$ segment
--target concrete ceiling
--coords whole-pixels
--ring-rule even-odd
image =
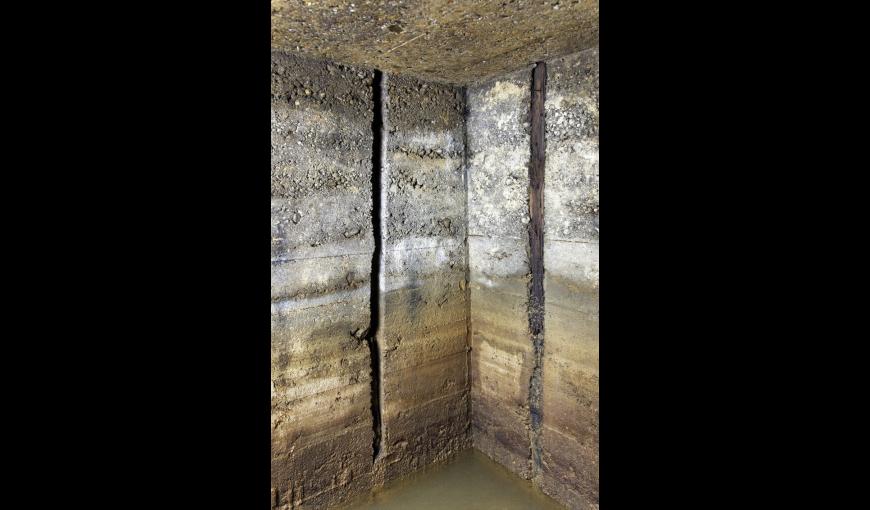
[[[272,48],[309,56],[414,76],[433,81],[461,84],[482,80],[524,67],[535,62],[585,49],[598,43],[598,0],[383,0],[272,0]]]

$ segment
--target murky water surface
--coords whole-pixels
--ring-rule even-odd
[[[476,450],[467,450],[450,462],[407,477],[355,504],[350,505],[347,510],[535,510],[565,510],[561,506],[544,495],[529,482],[514,475]]]

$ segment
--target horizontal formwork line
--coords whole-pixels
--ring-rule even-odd
[[[360,430],[369,429],[369,425],[365,422],[357,423],[350,427],[346,427],[347,423],[334,423],[326,425],[322,428],[314,432],[306,434],[300,434],[296,440],[285,441],[281,449],[289,449],[293,448],[296,451],[303,452],[310,448],[320,446],[325,442],[337,437],[351,433],[355,434]],[[294,455],[294,453],[289,452],[285,455]],[[296,448],[292,447],[297,444]]]
[[[343,429],[339,434],[333,435],[326,434],[326,435],[317,433],[302,437],[316,438],[316,440],[309,444],[303,446],[294,452],[287,452],[287,455],[297,455],[302,453],[311,448],[318,446],[327,441],[335,439],[344,436],[350,435],[361,429],[370,428],[367,424],[364,423]]]
[[[479,417],[494,416],[500,414],[507,414],[519,421],[525,423],[529,421],[527,402],[527,395],[505,395],[505,389],[500,393],[496,390],[491,390],[480,384],[473,384],[470,393],[472,402],[472,406],[477,408],[474,412],[475,418]],[[482,408],[490,411],[489,413],[482,411]]]
[[[304,414],[298,413],[298,409],[284,409],[287,419],[280,419],[273,425],[276,429],[280,426],[294,430],[306,429],[316,423],[319,428],[328,429],[360,421],[359,418],[368,417],[369,399],[367,393],[360,393],[354,404],[350,405],[324,413],[323,409],[316,409]],[[328,438],[333,435],[317,429],[305,434],[300,434],[300,438],[317,439],[324,437]]]
[[[394,374],[400,374],[412,369],[417,369],[431,365],[435,365],[440,363],[447,359],[461,355],[465,355],[467,351],[466,347],[463,343],[462,349],[433,359],[429,359],[414,365],[404,366],[404,367],[392,370],[385,370],[383,375]]]
[[[452,285],[457,283],[457,278],[448,278],[449,274],[444,275],[425,276],[409,277],[386,277],[392,279],[401,279],[405,280],[412,279],[416,283],[405,285],[391,285],[381,291],[383,295],[386,295],[411,291],[438,288],[442,288],[446,285]],[[448,300],[455,301],[457,297],[465,298],[465,292],[457,288],[450,292],[451,296]],[[458,276],[463,273],[455,272],[454,274]]]
[[[431,404],[435,402],[449,398],[454,398],[461,395],[470,393],[467,387],[453,393],[434,398],[427,401],[402,410],[402,412],[406,412]]]
[[[525,238],[509,236],[491,235],[469,234],[468,233],[468,237],[476,238],[489,239],[508,239],[522,241],[526,241]],[[560,242],[572,243],[593,244],[599,244],[599,241],[583,240],[574,240],[553,238],[545,236],[544,239],[545,242],[549,241]]]
[[[493,367],[495,371],[509,374],[519,367],[521,370],[527,363],[526,357],[532,350],[514,349],[510,350],[498,348],[490,342],[486,342],[491,346],[486,353],[473,351],[472,361],[476,364],[481,365],[489,365]],[[516,346],[520,348],[525,346]]]
[[[527,238],[523,237],[506,236],[498,235],[490,235],[472,234],[468,234],[468,237],[481,238],[503,239],[518,240],[516,241],[527,242]]]
[[[338,258],[352,256],[364,256],[371,257],[373,252],[369,252],[353,253],[347,253],[331,255],[315,256],[309,257],[287,258],[272,258],[271,261],[272,265],[277,264],[284,262],[288,262],[310,260],[320,259],[327,258]]]
[[[435,339],[453,339],[464,336],[464,328],[465,320],[449,322],[433,327],[434,329],[425,330],[405,337],[401,328],[396,331],[391,331],[392,334],[402,335],[402,339],[401,344],[406,344],[413,345],[422,342],[426,342]]]
[[[328,355],[333,353],[323,353],[302,357],[288,356],[289,362],[296,364],[301,364],[304,362],[311,362],[319,364],[326,363],[334,361],[349,360],[368,358],[368,352],[363,352],[360,348],[360,352],[354,352],[348,353],[347,351],[343,350],[339,352],[335,352],[333,357]],[[319,342],[331,341],[341,342],[345,340],[336,338],[324,337],[324,339]]]
[[[336,393],[348,389],[355,390],[359,389],[359,393],[346,393],[348,399],[355,396],[360,396],[368,391],[362,391],[370,385],[367,379],[353,383],[341,384],[293,398],[283,398],[283,405],[279,406],[279,409],[290,411],[294,408],[300,407],[301,403],[317,398],[321,398],[325,395],[331,393]],[[294,422],[298,421],[304,418],[308,414],[300,414],[294,410]],[[311,413],[322,414],[323,409],[316,409]],[[280,394],[276,397],[281,398]]]
[[[434,325],[430,327],[416,330],[420,333],[413,338],[421,338],[432,333],[436,333],[439,329],[451,327],[458,324],[465,324],[464,318],[459,320],[450,321]],[[389,307],[385,312],[385,317],[389,312]],[[385,322],[389,323],[389,319]]]
[[[481,344],[486,343],[492,349],[508,357],[518,354],[525,356],[532,352],[530,345],[527,342],[529,334],[528,330],[524,331],[522,336],[526,340],[526,344],[520,341],[513,341],[506,339],[508,335],[501,335],[496,338],[476,328],[473,332],[472,347],[471,356],[473,361],[479,361],[485,363],[489,363],[480,351],[484,348]],[[509,350],[508,348],[514,348]]]
[[[501,370],[511,371],[517,366],[525,366],[529,364],[528,356],[532,351],[532,346],[528,343],[522,344],[517,342],[488,338],[485,337],[481,340],[477,340],[472,347],[471,355],[474,362],[485,364],[500,364],[506,361],[510,366]],[[528,338],[528,332],[525,337]]]
[[[483,358],[478,357],[476,360],[479,364],[486,365],[490,374],[500,374],[506,376],[506,380],[512,383],[515,379],[515,367],[510,367],[506,368],[501,364],[502,360],[491,362]],[[493,391],[488,390],[486,385],[480,384],[474,386],[480,388],[482,393],[500,396],[500,394],[493,390]],[[520,362],[520,368],[522,368],[521,364]]]
[[[487,403],[482,403],[479,397],[476,401],[472,395],[472,404],[473,410],[472,424],[478,423],[478,428],[484,425],[483,430],[487,429],[486,425],[494,425],[498,427],[520,432],[516,429],[525,430],[528,425],[529,419],[525,408],[506,402],[496,402],[488,399]],[[488,412],[482,409],[482,407],[488,408]]]
[[[566,300],[552,299],[548,301],[548,303],[564,311],[586,316],[588,318],[593,318],[597,315],[597,311],[591,311],[587,309],[580,309],[576,307],[569,304],[564,304]],[[588,296],[590,294],[584,294]],[[579,295],[585,295],[583,294],[578,294]]]
[[[436,249],[442,248],[447,249],[447,248],[451,249],[464,248],[464,243],[460,240],[458,240],[453,243],[446,245],[438,245],[418,247],[409,248],[399,247],[387,248],[383,251],[388,252],[411,251],[416,251]]]
[[[344,396],[343,405],[324,411],[324,404],[317,401],[324,398],[326,392],[310,397],[301,397],[278,407],[278,412],[284,414],[279,424],[296,429],[310,426],[314,423],[320,423],[322,427],[325,419],[326,426],[331,423],[345,424],[356,417],[367,416],[370,405],[370,397],[368,391],[363,390]],[[370,382],[367,380],[359,383],[368,387]],[[310,437],[317,437],[317,432],[306,435]],[[349,387],[337,388],[343,390]],[[339,392],[333,392],[336,396]]]
[[[579,439],[573,435],[545,423],[542,423],[542,428],[555,433],[562,437],[562,439],[567,439],[571,440],[576,443],[580,443]]]
[[[395,158],[402,157],[407,159],[409,163],[417,163],[417,160],[424,160],[436,164],[449,164],[460,163],[463,159],[463,155],[458,152],[454,154],[440,154],[436,156],[426,155],[421,155],[415,152],[407,152],[399,149],[399,146],[387,148],[390,158]],[[418,149],[425,150],[430,150],[422,146]],[[397,163],[393,163],[392,167]],[[432,147],[437,147],[433,145]]]
[[[453,327],[465,323],[464,319],[460,319],[456,320],[452,320],[436,324],[428,327],[422,328],[413,327],[414,331],[418,332],[419,334],[414,335],[413,338],[421,338],[431,333],[435,333],[440,330]],[[401,331],[401,328],[395,328],[396,330]],[[385,311],[389,313],[389,309]]]
[[[287,299],[284,299],[272,302],[273,308],[271,312],[272,316],[277,316],[279,317],[286,313],[312,309],[332,305],[336,305],[353,304],[354,302],[358,302],[358,299],[347,299],[332,301],[316,304],[309,306],[290,307],[295,301]],[[284,305],[286,306],[275,310],[275,305]]]
[[[321,291],[316,289],[312,290],[302,289],[296,289],[296,292],[292,294],[287,293],[271,296],[271,304],[280,304],[286,302],[300,303],[305,301],[322,300],[330,296],[340,296],[356,292],[361,292],[360,289],[367,288],[371,283],[367,280],[362,280],[355,286],[348,285],[344,287],[337,288]]]
[[[575,240],[561,239],[546,237],[545,235],[544,242],[563,242],[567,243],[586,244],[594,244],[596,245],[600,244],[599,241],[583,240]]]
[[[471,278],[470,285],[478,286],[480,291],[483,291],[508,297],[514,297],[523,299],[528,301],[528,293],[521,294],[500,290],[507,285],[489,286],[475,278]],[[499,276],[490,277],[502,280],[514,280],[527,286],[527,282],[524,274],[522,277],[518,276],[507,277]]]

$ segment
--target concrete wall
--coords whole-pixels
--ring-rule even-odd
[[[524,478],[530,478],[529,407],[529,382],[533,367],[532,346],[529,333],[528,302],[529,247],[528,232],[528,165],[530,154],[529,123],[530,93],[530,71],[521,71],[468,89],[469,259],[470,263],[472,370],[472,414],[474,446]]]
[[[599,257],[598,69],[598,53],[595,49],[548,62],[548,81],[546,104],[546,172],[544,193],[545,213],[545,344],[543,360],[543,399],[541,439],[543,453],[542,490],[571,508],[598,508],[598,387],[599,335],[598,331]]]
[[[545,305],[542,371],[542,425],[538,439],[542,455],[540,467],[531,463],[529,384],[534,365],[533,346],[529,328],[528,164],[530,159],[529,118],[531,71],[526,70],[468,88],[469,259],[471,280],[472,412],[474,446],[522,477],[533,479],[546,493],[572,509],[598,508],[598,57],[597,48],[548,62],[545,110],[546,161],[544,175],[544,231]]]
[[[366,70],[273,52],[272,94],[272,474],[274,508],[328,508],[473,445],[570,508],[598,508],[598,55],[595,49],[548,62],[544,204],[545,321],[542,366],[542,427],[535,439],[542,447],[542,464],[531,464],[529,386],[535,361],[529,327],[529,188],[531,69],[526,69],[465,89],[389,75],[383,77],[383,129],[381,190],[372,190],[373,152],[373,72]],[[381,374],[378,395],[372,396],[372,360],[368,346],[372,274],[379,276],[377,355]],[[374,268],[373,193],[379,193],[382,256]],[[382,422],[379,457],[374,459],[373,401],[378,403]]]
[[[370,298],[375,243],[372,221],[373,72],[275,52],[272,57],[272,479],[273,506],[280,508],[327,508],[356,497],[378,485],[455,454],[470,445],[466,280],[464,145],[464,90],[402,78],[384,77],[384,122],[381,195],[382,262],[379,269],[379,312],[380,405],[383,434],[379,459],[373,460],[372,361],[366,341],[371,323]]]
[[[384,105],[383,204],[383,321],[378,340],[383,354],[383,450],[380,461],[384,479],[388,481],[427,464],[444,459],[470,446],[468,390],[469,386],[465,278],[466,272],[464,150],[464,98],[462,89],[403,77],[386,76]]]
[[[369,289],[373,247],[371,212],[372,96],[372,71],[305,60],[273,52],[272,63],[272,253],[272,475],[273,505],[282,508],[322,508],[366,491],[372,482],[372,419],[370,407],[370,358],[364,334],[369,326]]]

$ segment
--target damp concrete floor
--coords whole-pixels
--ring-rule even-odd
[[[476,450],[466,450],[451,461],[413,474],[363,499],[344,507],[343,510],[533,510],[565,510],[561,506],[543,494],[528,481],[517,477]]]

